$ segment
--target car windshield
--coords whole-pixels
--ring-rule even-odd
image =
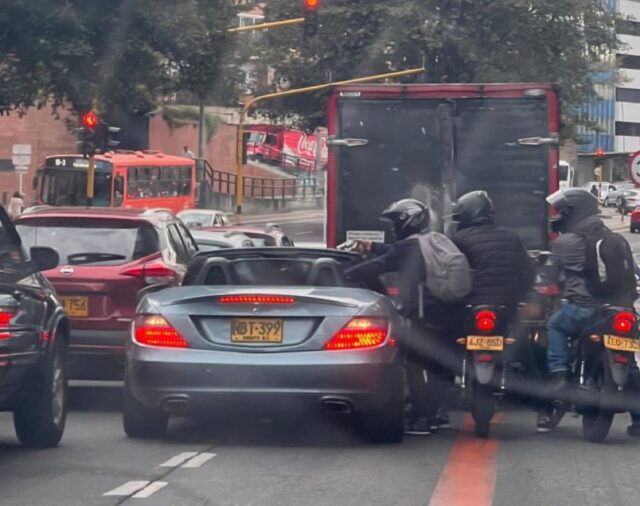
[[[202,227],[213,226],[214,224],[214,219],[215,215],[206,213],[181,213],[179,216],[182,221],[189,226],[190,225],[197,225]]]
[[[26,247],[37,246],[49,246],[58,252],[61,264],[96,265],[117,265],[148,256],[160,250],[158,234],[149,223],[130,220],[91,219],[79,217],[67,218],[36,218],[23,221],[16,226]]]

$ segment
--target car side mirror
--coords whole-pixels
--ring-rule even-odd
[[[35,246],[30,248],[30,253],[31,263],[34,269],[34,272],[40,272],[53,269],[59,265],[59,255],[55,249],[49,247]]]

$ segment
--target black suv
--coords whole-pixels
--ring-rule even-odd
[[[0,205],[0,411],[13,411],[15,428],[18,438],[24,445],[34,447],[52,447],[58,444],[64,432],[67,409],[67,387],[65,359],[69,336],[69,323],[62,307],[56,298],[53,288],[40,272],[55,267],[58,263],[58,254],[51,248],[35,247],[26,255],[19,236],[4,208]]]

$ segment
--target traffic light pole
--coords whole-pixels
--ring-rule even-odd
[[[239,221],[242,212],[244,193],[244,177],[243,172],[244,166],[243,162],[244,146],[243,138],[244,128],[244,122],[247,114],[255,104],[269,100],[307,93],[311,92],[320,91],[341,85],[364,83],[384,79],[418,74],[424,72],[426,68],[416,68],[406,70],[387,73],[341,81],[294,89],[258,96],[248,101],[243,107],[240,114],[237,130],[236,159],[236,211]]]
[[[93,155],[88,158],[87,181],[86,195],[87,197],[87,206],[90,207],[94,196],[95,168],[95,159]]]

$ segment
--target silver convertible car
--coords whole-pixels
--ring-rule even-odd
[[[161,437],[166,433],[169,414],[214,413],[233,407],[284,409],[296,406],[352,416],[363,435],[375,442],[400,442],[403,434],[403,377],[398,340],[402,338],[401,320],[391,300],[368,287],[349,286],[342,273],[345,268],[362,260],[358,255],[341,251],[294,248],[252,248],[222,250],[198,255],[192,263],[182,286],[144,295],[139,304],[127,347],[123,414],[125,433],[131,437]]]

